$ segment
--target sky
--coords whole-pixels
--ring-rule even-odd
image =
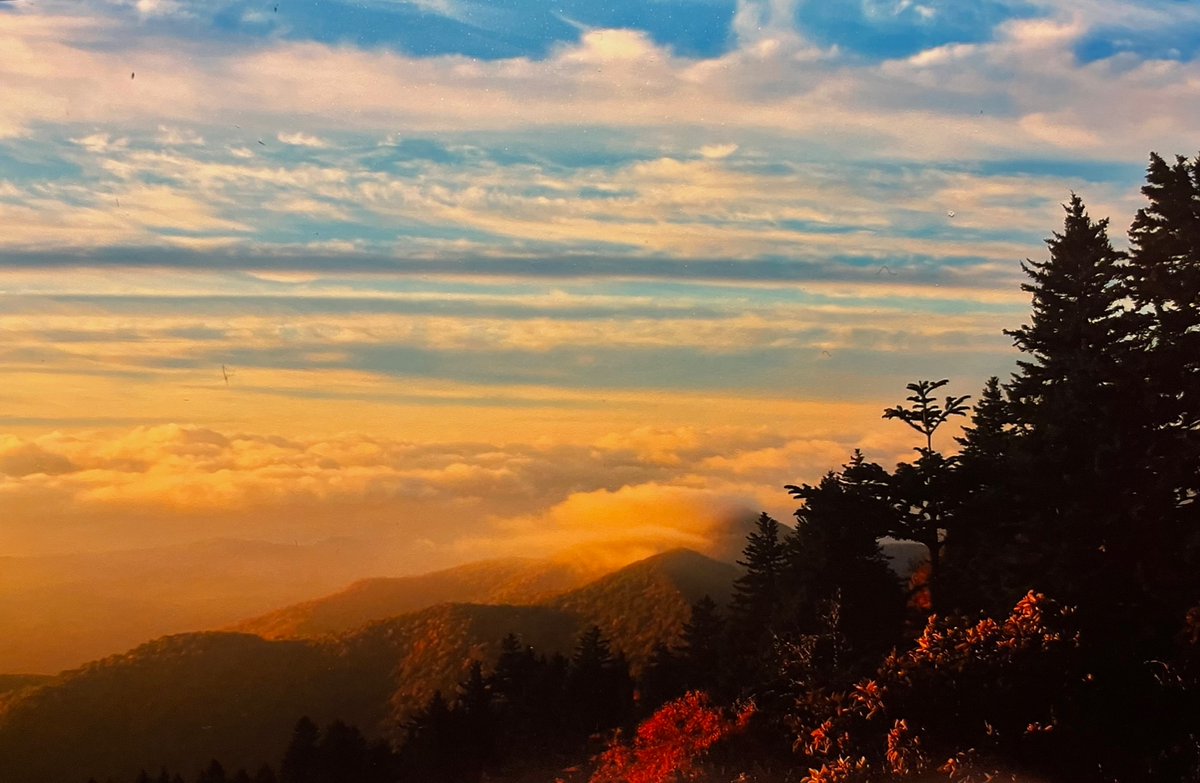
[[[1195,155],[1200,116],[1200,4],[1169,0],[984,0],[975,3],[904,0],[268,0],[5,0],[0,14],[0,555],[25,558],[237,539],[311,546],[338,539],[375,554],[360,570],[406,572],[491,556],[569,551],[626,559],[672,545],[729,552],[748,516],[764,508],[785,519],[794,507],[782,485],[817,479],[859,447],[885,465],[912,453],[913,432],[879,417],[913,379],[950,377],[949,392],[975,395],[988,375],[1007,375],[1016,356],[1004,333],[1027,317],[1020,261],[1041,257],[1072,190],[1121,238],[1136,209],[1148,152]]]

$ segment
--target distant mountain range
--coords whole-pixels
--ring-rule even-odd
[[[162,638],[49,679],[0,680],[0,775],[6,783],[70,782],[94,777],[130,781],[142,767],[155,772],[162,766],[191,775],[214,757],[230,768],[253,768],[280,758],[296,719],[305,714],[321,724],[340,717],[376,736],[386,735],[437,689],[451,693],[472,659],[493,662],[502,636],[511,631],[539,651],[569,653],[581,630],[598,624],[636,667],[646,660],[656,642],[674,640],[687,617],[690,604],[707,593],[722,602],[729,594],[738,569],[688,550],[673,550],[631,565],[573,589],[560,590],[582,577],[579,569],[535,561],[506,560],[480,563],[418,577],[359,582],[344,591],[237,624],[270,637],[232,631],[181,634]]]
[[[165,634],[228,626],[237,620],[338,589],[364,573],[386,573],[397,566],[375,547],[353,540],[331,540],[305,546],[236,539],[216,539],[182,545],[110,552],[0,558],[0,672],[53,674]]]
[[[535,604],[579,586],[603,573],[576,563],[520,558],[507,558],[477,562],[417,576],[360,580],[340,592],[280,609],[230,626],[228,630],[255,634],[267,639],[315,638],[351,630],[375,621],[415,611],[440,603]]]

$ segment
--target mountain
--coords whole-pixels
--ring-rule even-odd
[[[336,540],[307,545],[279,544],[252,540],[216,539],[196,543],[131,550],[32,557],[0,557],[0,672],[32,672],[52,674],[131,647],[149,638],[206,628],[221,628],[240,619],[339,588],[365,573],[387,573],[397,565],[359,541]]]
[[[437,689],[449,694],[464,676],[471,658],[493,663],[502,637],[511,631],[539,651],[570,653],[581,630],[597,623],[634,662],[644,660],[656,641],[670,641],[686,618],[689,604],[706,593],[721,601],[728,594],[736,568],[685,550],[675,550],[631,565],[539,605],[442,604],[317,639],[266,639],[246,633],[214,632],[172,635],[45,680],[23,681],[19,688],[0,694],[0,774],[6,783],[69,783],[89,778],[130,781],[140,769],[158,770],[162,765],[191,777],[213,757],[231,769],[278,762],[296,720],[305,714],[321,725],[339,717],[373,736],[393,736],[399,723]],[[496,579],[496,590],[514,582]]]
[[[220,758],[232,764],[259,764],[282,753],[295,720],[303,713],[324,721],[339,716],[361,721],[379,717],[379,693],[387,693],[388,672],[366,662],[342,659],[331,649],[307,642],[270,642],[251,635],[200,633],[166,637],[64,674],[39,687],[20,691],[0,703],[0,752],[6,781],[84,781],[90,776],[130,781],[142,766],[155,770],[164,765],[191,777],[209,758]]]
[[[888,560],[892,570],[903,579],[909,578],[916,569],[928,559],[928,551],[925,545],[910,541],[901,541],[890,539],[884,539],[880,542],[883,554]]]
[[[7,675],[0,675],[0,699],[2,699],[7,695],[23,689],[45,684],[54,678],[46,675],[31,675],[9,674]]]
[[[674,640],[689,617],[691,604],[707,595],[719,604],[727,603],[739,569],[731,564],[720,562],[688,549],[675,549],[640,561],[549,601],[547,605],[570,614],[588,619],[599,626],[615,647],[625,652],[635,670],[645,663],[657,642]]]
[[[280,609],[233,625],[228,630],[256,634],[268,639],[313,638],[354,629],[375,621],[411,612],[442,603],[513,604],[533,604],[578,586],[596,574],[579,565],[544,560],[510,558],[477,562],[418,576],[360,580],[340,592]]]

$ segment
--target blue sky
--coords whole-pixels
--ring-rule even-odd
[[[979,2],[741,0],[241,2],[12,0],[0,11],[0,369],[0,486],[13,520],[0,533],[0,550],[19,554],[223,536],[281,539],[298,502],[312,513],[304,539],[347,535],[390,542],[400,563],[437,551],[440,563],[488,552],[631,540],[694,544],[722,523],[703,509],[789,511],[780,484],[814,479],[859,445],[884,463],[904,457],[913,443],[878,413],[914,378],[951,377],[955,393],[972,393],[1016,358],[1003,332],[1026,317],[1019,261],[1040,256],[1072,190],[1124,241],[1148,152],[1195,154],[1200,115],[1200,8],[1189,2]],[[660,513],[669,525],[586,530],[598,508],[611,520]],[[148,527],[128,519],[173,519]]]

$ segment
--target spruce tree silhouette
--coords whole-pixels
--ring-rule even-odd
[[[830,610],[837,611],[838,633],[843,635],[857,658],[880,652],[895,642],[903,620],[904,598],[896,575],[890,569],[878,541],[895,526],[889,475],[881,466],[867,461],[858,449],[840,471],[827,473],[816,485],[789,485],[786,490],[803,504],[795,513],[797,524],[785,541],[788,557],[786,610],[791,630],[804,635],[829,634]]]
[[[706,595],[692,604],[689,619],[683,626],[677,656],[681,665],[684,691],[696,690],[707,691],[717,690],[722,678],[726,623],[715,601],[710,596]]]
[[[1177,156],[1173,165],[1152,152],[1143,191],[1149,203],[1138,211],[1128,234],[1131,248],[1127,287],[1141,321],[1143,352],[1138,354],[1137,379],[1145,395],[1134,411],[1141,412],[1147,432],[1141,451],[1150,468],[1144,480],[1145,534],[1147,560],[1141,571],[1163,599],[1177,606],[1200,593],[1200,541],[1182,549],[1174,545],[1200,528],[1200,158],[1192,160]]]
[[[787,559],[781,525],[766,513],[762,513],[755,522],[754,529],[748,534],[742,560],[736,561],[746,570],[734,582],[728,627],[731,654],[732,678],[752,690],[774,676],[772,636],[775,630],[774,621],[779,611],[783,590],[783,580]]]
[[[580,636],[571,659],[566,688],[567,706],[577,728],[585,732],[595,732],[616,727],[629,717],[633,701],[633,684],[627,661],[622,654],[612,652],[609,642],[597,626],[592,626]]]
[[[948,536],[940,583],[944,608],[971,614],[981,610],[994,614],[1007,611],[1029,588],[1014,577],[1022,571],[1019,563],[1027,556],[1017,510],[1028,505],[1022,498],[1027,486],[1021,478],[1029,469],[1018,464],[1022,453],[1018,448],[1013,414],[998,377],[992,376],[986,383],[971,413],[971,421],[956,440],[961,448],[951,490],[959,506],[958,523]]]
[[[214,759],[209,764],[199,775],[196,780],[196,783],[227,783],[227,777],[224,768],[218,761]]]
[[[1124,261],[1107,238],[1107,220],[1091,221],[1081,199],[1074,194],[1066,209],[1063,231],[1048,239],[1049,259],[1022,264],[1031,281],[1021,287],[1033,295],[1031,322],[1008,333],[1026,357],[1018,361],[1019,370],[1008,387],[1025,467],[1022,506],[1014,510],[1024,522],[1023,535],[1030,543],[1023,582],[1089,612],[1090,605],[1106,615],[1129,588],[1111,577],[1127,568],[1134,551],[1133,524],[1145,468],[1136,452],[1138,423],[1126,368],[1137,349],[1136,322],[1125,308]]]
[[[313,721],[306,716],[299,719],[294,729],[280,767],[280,783],[318,783],[315,774],[318,764],[318,743],[320,736],[319,729]]]

